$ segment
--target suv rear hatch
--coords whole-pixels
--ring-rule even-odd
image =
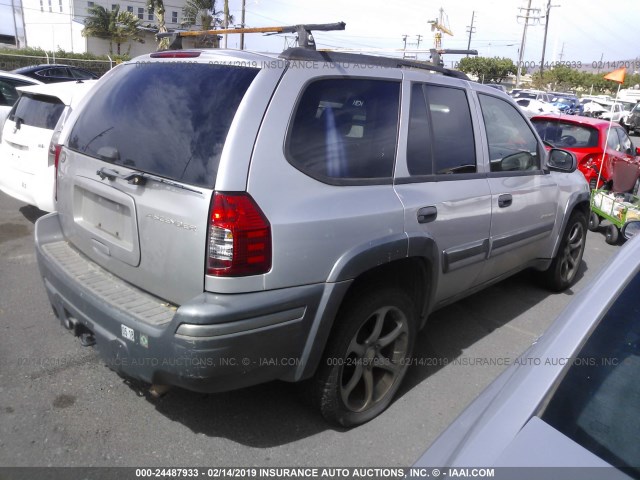
[[[6,167],[30,174],[34,174],[39,170],[47,168],[47,154],[50,141],[57,123],[65,108],[65,104],[57,97],[24,92],[8,115],[3,131],[2,161]]]
[[[226,137],[240,103],[259,70],[251,68],[152,59],[119,66],[98,84],[89,102],[79,113],[66,137],[58,164],[58,208],[65,237],[81,252],[112,273],[157,297],[178,305],[202,293],[204,287],[206,246],[211,198]]]

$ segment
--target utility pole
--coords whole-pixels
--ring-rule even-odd
[[[540,71],[541,81],[543,80],[544,65],[548,28],[550,20],[550,11],[552,7],[560,7],[560,5],[551,5],[551,0],[548,0],[546,9],[545,22],[545,28],[543,44],[542,55],[540,67]]]
[[[406,34],[404,34],[402,38],[403,38],[404,45],[403,49],[404,51],[403,55],[403,59],[407,58],[406,57],[406,53],[407,41],[408,35]]]
[[[246,0],[242,0],[241,13],[241,28],[245,28],[245,12]],[[240,33],[240,50],[244,50],[244,33]]]
[[[470,48],[472,34],[475,33],[474,20],[475,15],[475,11],[472,11],[472,16],[471,25],[466,28],[468,28],[467,32],[469,33],[467,49],[468,51]],[[468,53],[466,56],[469,57]]]
[[[540,18],[539,13],[541,9],[531,8],[531,1],[533,0],[528,0],[528,4],[527,8],[520,8],[521,12],[524,10],[525,14],[516,16],[518,19],[523,18],[524,22],[523,34],[522,38],[517,67],[516,80],[516,88],[519,88],[520,84],[521,71],[522,67],[526,38],[527,29],[529,25],[533,25],[540,22]]]
[[[565,42],[563,42],[561,52],[559,56],[561,62],[564,56],[564,50]]]
[[[419,49],[420,45],[420,40],[421,42],[422,35],[417,35],[417,49]]]

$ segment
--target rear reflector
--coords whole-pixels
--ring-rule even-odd
[[[57,201],[57,184],[58,168],[62,145],[57,144],[52,141],[49,146],[48,159],[48,166],[54,165],[54,197]]]
[[[269,271],[271,267],[271,235],[270,224],[251,196],[246,193],[225,193],[215,192],[212,201],[209,234],[207,268],[207,274],[217,276],[242,276],[263,274]]]
[[[150,53],[150,58],[194,58],[200,56],[201,52],[197,51],[164,51],[160,52]]]

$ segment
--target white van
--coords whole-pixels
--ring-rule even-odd
[[[60,129],[74,106],[91,90],[97,81],[81,81],[39,85],[18,88],[20,96],[9,113],[2,132],[0,147],[0,190],[9,195],[45,211],[55,211],[55,169],[53,161],[53,155],[49,155],[51,141],[55,131]]]

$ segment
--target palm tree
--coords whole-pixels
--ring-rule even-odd
[[[94,5],[88,9],[89,16],[85,20],[85,26],[82,31],[83,37],[94,37],[109,40],[109,53],[113,55],[113,43],[117,44],[117,54],[121,55],[121,43],[136,41],[140,43],[144,43],[139,28],[140,24],[140,20],[131,13],[126,11],[120,12],[120,6],[116,5],[114,9],[110,11],[99,5]],[[131,47],[130,43],[126,53],[129,54]]]
[[[224,12],[216,9],[216,0],[188,0],[183,8],[183,19],[182,24],[185,28],[199,26],[202,31],[211,30],[225,25],[225,20]],[[207,47],[219,48],[219,39],[217,35],[204,38],[196,37],[196,47],[208,46]],[[233,22],[233,16],[229,15],[227,25]]]
[[[165,9],[163,0],[147,0],[147,8],[153,11],[156,17],[158,26],[158,33],[165,33],[168,31],[166,27],[165,18]],[[162,38],[159,42],[158,46],[158,50],[164,50],[168,48],[169,44],[169,38]]]

